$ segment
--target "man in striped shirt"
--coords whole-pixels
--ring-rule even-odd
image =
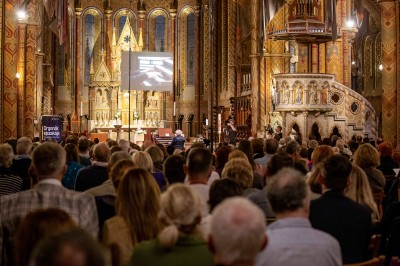
[[[20,177],[10,170],[14,156],[12,146],[6,143],[7,144],[0,144],[0,197],[4,195],[12,194],[20,191],[22,187],[23,181]]]

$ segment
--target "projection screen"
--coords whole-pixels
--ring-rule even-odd
[[[131,64],[129,72],[129,51],[122,51],[121,74],[121,90],[125,91],[129,90],[129,76],[130,78],[130,90],[143,90],[166,91],[172,91],[173,65],[173,60],[172,53],[162,52],[130,52]]]

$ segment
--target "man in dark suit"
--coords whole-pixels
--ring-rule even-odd
[[[344,191],[349,183],[348,177],[352,169],[352,165],[346,157],[339,155],[331,155],[323,161],[323,169],[319,178],[323,191],[322,196],[318,199],[312,201],[310,208],[310,220],[314,228],[324,231],[332,235],[338,240],[341,247],[343,262],[345,264],[353,263],[362,261],[366,259],[365,255],[370,238],[371,220],[371,212],[367,207],[355,202],[344,195]]]
[[[108,179],[108,172],[107,168],[110,155],[110,150],[107,143],[100,143],[95,146],[93,153],[94,160],[92,165],[86,167],[82,169],[78,172],[75,184],[75,191],[85,191],[89,189],[100,185]]]

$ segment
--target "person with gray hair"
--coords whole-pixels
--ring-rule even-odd
[[[208,241],[209,249],[214,255],[214,263],[217,265],[233,266],[234,265],[254,265],[255,258],[259,251],[264,249],[267,243],[267,237],[265,234],[265,219],[263,214],[260,209],[245,198],[238,197],[234,197],[225,200],[214,209],[211,220]]]
[[[31,188],[32,183],[32,179],[29,173],[29,168],[31,164],[31,157],[32,149],[33,145],[31,139],[26,137],[22,137],[17,140],[16,153],[14,158],[10,169],[23,180],[22,190],[26,190]]]
[[[308,218],[310,206],[310,193],[309,188],[304,179],[304,175],[300,172],[291,168],[284,168],[272,177],[268,185],[268,198],[272,209],[276,215],[277,221],[268,226],[266,233],[269,239],[269,246],[257,256],[256,263],[257,266],[280,265],[290,266],[291,265],[316,265],[335,266],[342,265],[342,260],[340,247],[338,241],[326,233],[312,228],[311,224]]]
[[[118,144],[122,149],[122,151],[125,151],[129,153],[130,147],[130,143],[129,141],[124,139],[120,139],[118,143]]]
[[[78,173],[75,184],[75,190],[80,191],[85,191],[89,189],[100,185],[108,179],[108,172],[107,168],[110,155],[110,149],[107,143],[98,143],[94,148],[93,153],[93,157],[94,161],[93,161],[92,165],[88,166],[85,168],[81,169]]]
[[[201,235],[199,229],[202,214],[206,208],[206,204],[199,193],[190,187],[182,184],[174,184],[167,189],[161,196],[158,216],[163,228],[156,239],[140,243],[135,247],[131,258],[130,265],[155,266],[161,265],[168,266],[184,266],[188,265],[195,266],[209,266],[213,265],[212,255],[208,249],[205,241]]]
[[[4,144],[0,144],[0,196],[12,194],[21,191],[23,183],[22,177],[20,177],[11,170],[10,169],[13,159],[14,155],[12,146],[6,143]]]
[[[60,182],[66,170],[66,153],[62,146],[54,142],[47,142],[37,147],[33,152],[31,170],[35,176],[37,176],[38,182],[32,189],[13,194],[0,197],[0,251],[0,265],[13,265],[11,259],[16,255],[11,242],[21,219],[29,213],[38,209],[53,208],[58,208],[66,211],[77,224],[93,236],[97,238],[98,232],[98,222],[95,203],[93,197],[86,193],[80,193],[64,188]]]

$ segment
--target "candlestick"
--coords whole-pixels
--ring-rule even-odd
[[[206,119],[206,126],[208,126],[208,119]]]
[[[84,115],[83,114],[83,103],[81,100],[80,107],[80,116]]]
[[[218,114],[218,132],[220,135],[222,130],[221,129],[221,114]]]
[[[176,116],[176,103],[174,100],[173,112],[173,116]]]

